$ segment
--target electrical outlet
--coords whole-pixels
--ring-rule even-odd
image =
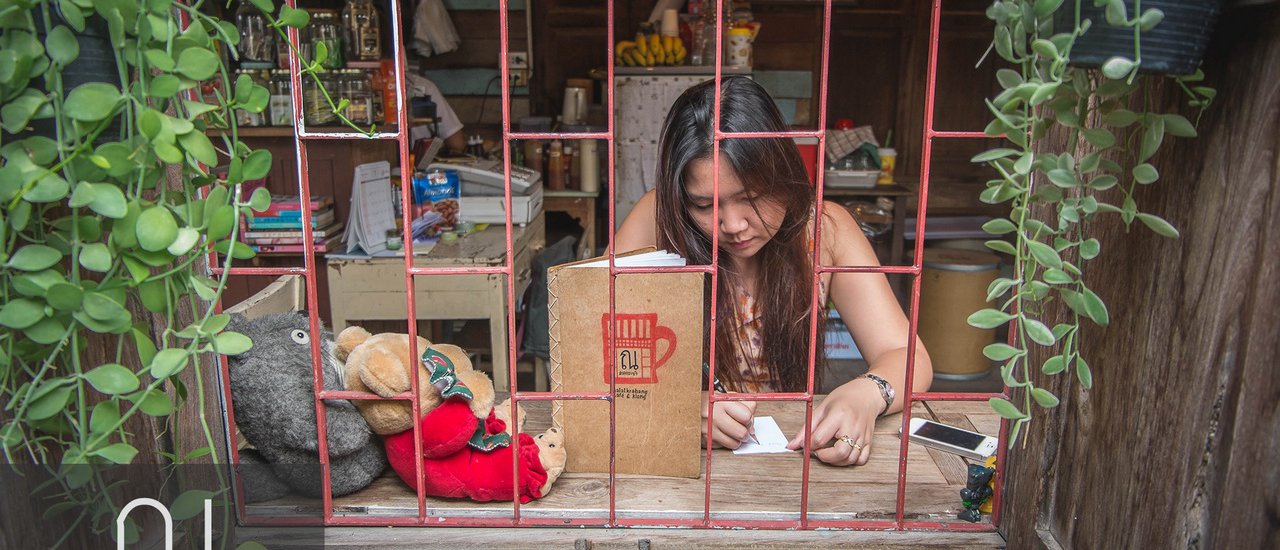
[[[509,68],[513,70],[518,69],[529,69],[529,64],[527,52],[508,52],[507,59]]]
[[[528,87],[529,71],[526,69],[513,69],[510,71],[511,85],[513,88],[524,87]]]

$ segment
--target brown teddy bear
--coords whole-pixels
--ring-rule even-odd
[[[518,433],[525,416],[518,409],[516,423],[509,422],[510,400],[494,407],[494,389],[487,375],[473,369],[464,351],[455,345],[435,344],[418,337],[419,361],[410,360],[408,335],[388,333],[372,335],[360,327],[349,327],[337,336],[336,356],[344,362],[345,384],[348,390],[368,392],[388,398],[411,390],[410,368],[415,369],[419,384],[421,457],[417,456],[410,402],[406,400],[386,401],[353,400],[373,430],[383,436],[389,462],[407,485],[416,487],[415,469],[419,462],[425,473],[425,493],[433,496],[470,498],[477,501],[520,499],[524,502],[544,496],[561,474],[567,459],[561,431],[553,428],[535,437]],[[522,484],[513,495],[511,433],[520,440],[517,460]]]
[[[410,366],[415,364],[419,380],[420,413],[424,416],[442,403],[443,399],[416,358],[410,358],[409,338],[408,334],[384,333],[373,335],[361,327],[351,326],[340,332],[336,339],[336,357],[342,363],[346,389],[391,397],[411,390]],[[464,350],[456,346],[445,344],[433,344],[424,338],[417,337],[417,350],[421,353],[432,347],[445,355],[454,363],[458,379],[473,391],[470,407],[477,418],[484,420],[494,408],[494,392],[491,381],[484,373],[473,370]],[[412,429],[411,403],[407,400],[383,401],[353,400],[373,431],[380,435],[391,435]],[[499,414],[508,414],[509,408],[503,407]]]

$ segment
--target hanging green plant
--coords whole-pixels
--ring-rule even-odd
[[[988,182],[980,200],[992,204],[1011,203],[1010,216],[985,223],[985,232],[998,237],[986,246],[1014,257],[1014,277],[994,280],[986,298],[998,306],[971,314],[970,325],[988,330],[1012,322],[1013,344],[995,343],[983,350],[989,359],[1003,363],[1000,374],[1009,387],[1022,390],[1020,404],[994,397],[989,403],[999,415],[1013,421],[1010,446],[1031,418],[1033,404],[1049,409],[1058,405],[1059,397],[1035,383],[1032,368],[1051,376],[1070,371],[1085,389],[1093,385],[1093,372],[1082,352],[1082,322],[1108,326],[1111,316],[1101,295],[1085,283],[1086,264],[1101,254],[1101,242],[1088,234],[1089,222],[1099,216],[1116,215],[1127,225],[1137,221],[1163,237],[1178,237],[1177,229],[1157,214],[1141,210],[1134,198],[1136,187],[1158,182],[1159,170],[1150,160],[1169,137],[1196,137],[1195,125],[1180,113],[1151,111],[1150,99],[1143,92],[1150,80],[1165,77],[1146,75],[1142,34],[1155,30],[1166,15],[1160,8],[1142,8],[1141,0],[1097,0],[1090,7],[1077,0],[996,0],[986,12],[995,25],[993,47],[999,57],[1013,65],[996,72],[1002,91],[985,103],[994,117],[984,133],[1005,138],[1010,145],[982,152],[971,160],[990,165],[999,175]],[[1073,66],[1072,50],[1100,24],[1120,29],[1133,39],[1096,69]],[[1202,110],[1211,104],[1215,90],[1197,85],[1203,74],[1171,77],[1189,97],[1188,106]],[[1045,305],[1060,299],[1071,311],[1067,319],[1049,319]],[[1029,364],[1033,345],[1051,350],[1051,356],[1041,364]],[[1101,8],[1105,22],[1082,17],[1082,10]],[[1065,139],[1048,139],[1054,130],[1066,134]],[[1050,213],[1044,220],[1035,214]]]
[[[50,512],[75,507],[97,532],[112,532],[119,505],[87,465],[131,464],[140,461],[137,437],[124,427],[132,419],[145,415],[171,427],[198,427],[204,446],[142,457],[144,462],[188,463],[213,453],[215,439],[203,410],[213,388],[186,388],[178,376],[194,368],[197,383],[205,379],[201,355],[242,353],[252,345],[246,336],[224,330],[230,318],[210,307],[226,287],[228,274],[212,279],[204,262],[210,250],[220,253],[223,268],[254,255],[239,239],[240,218],[270,205],[265,188],[244,197],[240,183],[265,177],[272,163],[269,151],[252,149],[238,138],[235,112],[261,113],[267,106],[269,91],[244,76],[232,81],[223,60],[224,47],[233,56],[239,35],[234,25],[204,13],[199,2],[111,0],[17,1],[0,4],[0,219],[0,402],[0,448],[7,463],[45,464],[55,473]],[[266,0],[253,0],[279,35],[308,24],[307,12]],[[325,52],[317,47],[317,59],[301,60],[303,75],[315,79]],[[194,399],[197,419],[176,419],[180,404]],[[106,358],[86,354],[90,340],[109,343]],[[181,494],[176,502],[198,505],[207,494]],[[71,81],[94,68],[101,69],[96,81]],[[137,525],[127,519],[126,542],[137,541]],[[223,176],[209,170],[221,159],[228,164]],[[328,106],[348,122],[326,91]]]

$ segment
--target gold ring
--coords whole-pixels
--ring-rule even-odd
[[[849,436],[845,435],[838,436],[838,438],[845,443],[851,447],[856,451],[860,451],[863,447],[863,446],[855,442],[853,438]]]

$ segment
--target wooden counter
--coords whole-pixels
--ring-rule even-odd
[[[892,415],[878,420],[870,462],[863,467],[832,467],[813,459],[810,475],[809,512],[810,520],[894,519],[901,415]],[[799,518],[802,460],[798,453],[738,456],[719,448],[712,452],[711,514],[713,519],[795,520]],[[958,493],[965,483],[967,459],[910,444],[905,509],[907,519],[951,521],[962,507]],[[616,499],[618,518],[702,519],[705,479],[618,475]],[[523,518],[608,518],[608,475],[600,474],[566,473],[545,497],[520,507]],[[335,516],[417,516],[417,500],[412,490],[393,475],[385,475],[362,492],[334,499]],[[998,433],[998,419],[985,402],[936,402],[914,404],[915,414],[992,435]],[[510,518],[512,513],[511,502],[483,503],[427,497],[427,516]],[[321,514],[320,500],[291,497],[247,507],[252,516]],[[761,402],[756,414],[773,416],[788,436],[800,429],[804,412],[803,403]],[[526,432],[537,433],[549,426],[549,403],[526,401]],[[607,414],[607,404],[600,402],[601,414]]]

